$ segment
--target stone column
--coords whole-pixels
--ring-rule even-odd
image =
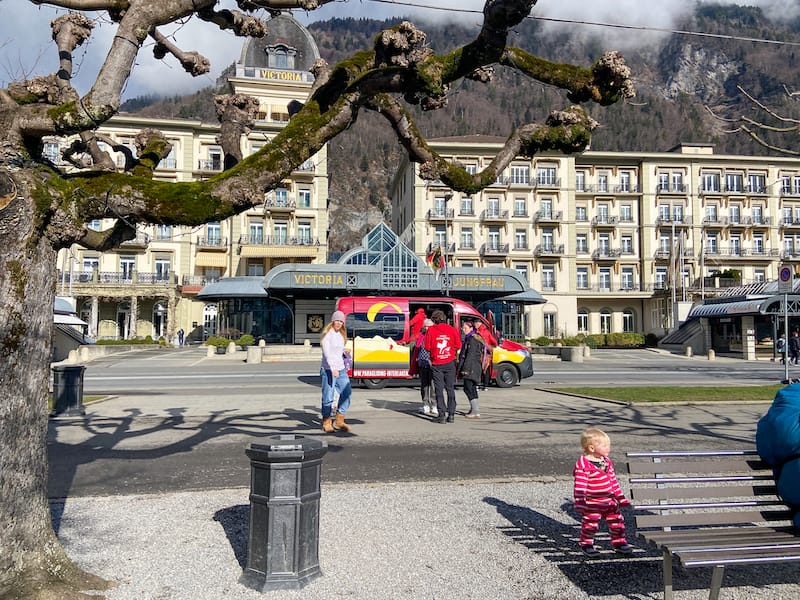
[[[137,337],[138,319],[138,296],[133,295],[130,300],[129,328],[128,336],[130,340],[131,339]]]
[[[91,304],[89,326],[88,335],[96,340],[99,332],[99,299],[96,295],[91,298]]]
[[[171,344],[176,338],[178,327],[176,320],[176,308],[177,300],[174,291],[171,291],[167,299],[167,341]]]

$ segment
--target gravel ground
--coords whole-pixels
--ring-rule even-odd
[[[566,478],[502,482],[466,482],[323,485],[321,505],[320,560],[322,574],[300,591],[257,592],[239,583],[247,552],[248,489],[234,489],[154,495],[71,498],[52,507],[56,530],[71,557],[86,570],[117,582],[119,586],[104,595],[110,600],[212,599],[349,600],[557,600],[595,598],[620,600],[662,598],[660,555],[637,548],[633,557],[619,557],[606,549],[600,559],[586,560],[576,549],[577,521],[570,507],[571,481]],[[785,600],[800,598],[800,564],[727,569],[721,597],[725,600],[756,599]],[[709,570],[676,571],[676,600],[708,598]],[[608,549],[608,534],[600,533],[597,544]],[[628,539],[636,544],[630,523]]]

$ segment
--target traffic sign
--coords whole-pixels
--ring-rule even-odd
[[[782,265],[779,270],[779,282],[778,289],[779,293],[788,293],[792,292],[794,275],[793,268],[787,265]]]

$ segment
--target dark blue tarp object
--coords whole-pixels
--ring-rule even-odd
[[[778,391],[767,413],[758,421],[756,435],[756,445],[760,458],[774,468],[778,492],[783,501],[796,510],[800,510],[800,384],[792,384]],[[800,512],[794,516],[795,526],[800,527]]]

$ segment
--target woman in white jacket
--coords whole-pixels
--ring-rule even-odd
[[[345,414],[350,404],[352,392],[351,386],[344,360],[346,351],[345,346],[347,338],[346,331],[344,326],[345,316],[342,311],[337,310],[332,314],[331,321],[323,328],[321,341],[322,359],[320,372],[322,395],[321,401],[322,429],[326,432],[340,431],[349,432],[351,427],[345,423]],[[333,414],[333,402],[336,391],[339,395],[338,404],[334,421]]]

